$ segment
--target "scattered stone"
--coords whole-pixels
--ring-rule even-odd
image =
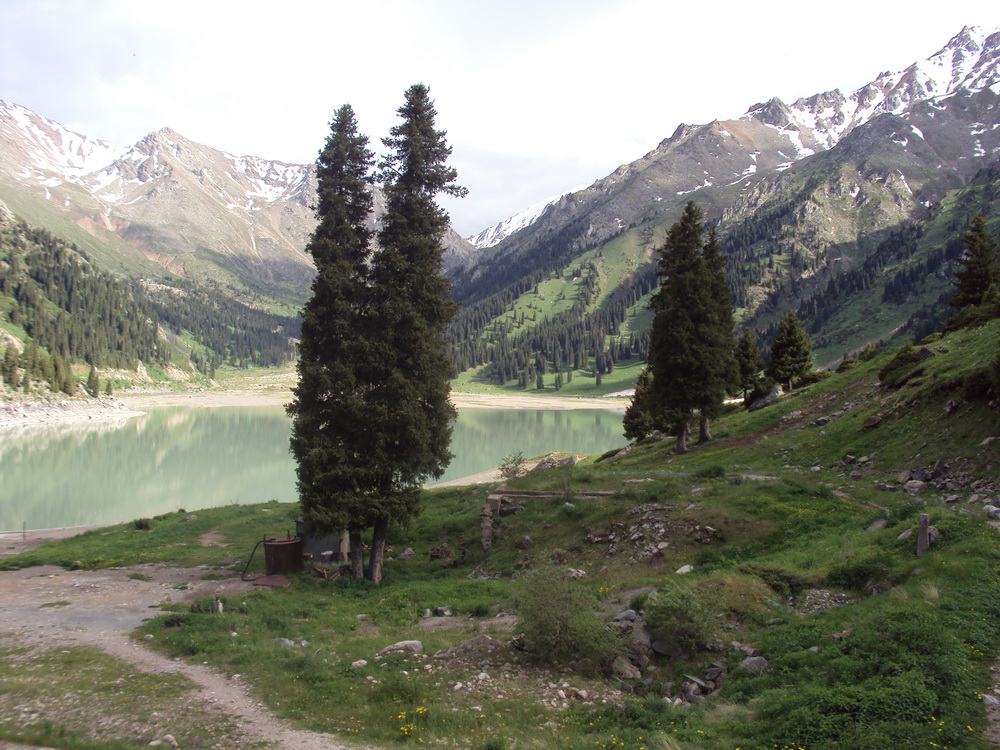
[[[866,530],[873,531],[880,530],[884,528],[888,525],[887,519],[883,518],[879,518],[870,523]]]
[[[567,576],[574,579],[578,578],[587,577],[587,572],[581,569],[567,568]]]
[[[614,621],[619,622],[635,622],[638,616],[634,609],[627,609],[620,613],[614,617]]]
[[[748,411],[755,411],[765,407],[784,394],[784,392],[780,385],[775,384],[771,389],[769,393],[752,402],[747,408]]]
[[[913,534],[913,529],[909,528],[900,533],[896,538],[902,540],[910,538]]]
[[[436,546],[430,550],[428,554],[430,560],[449,559],[452,557],[452,553],[447,543],[443,543]]]
[[[198,516],[193,514],[190,514],[181,519],[180,518],[180,522],[186,522],[190,521],[197,520]]]
[[[908,493],[914,494],[926,491],[928,486],[926,482],[915,479],[911,479],[904,484],[904,488]]]
[[[412,558],[415,555],[414,551],[411,547],[407,547],[398,557],[397,559],[404,560]]]
[[[824,415],[815,420],[814,425],[819,426],[824,426],[828,424],[832,421],[832,417]]]
[[[636,479],[629,479],[623,480],[623,483],[629,484],[630,483],[646,483],[654,481],[652,478],[638,478]]]
[[[362,668],[367,666],[368,662],[364,659],[360,659],[351,663],[351,668]]]
[[[379,651],[379,655],[384,655],[394,653],[418,653],[422,652],[423,646],[421,641],[415,640],[404,640],[386,647]]]
[[[687,574],[693,571],[694,569],[693,565],[689,564],[686,564],[675,571],[676,574],[681,575]]]
[[[986,447],[990,445],[993,441],[998,438],[995,436],[990,436],[981,441],[978,447]]]
[[[946,403],[944,407],[944,412],[945,416],[949,416],[955,412],[960,407],[960,403],[954,399],[949,399]]]
[[[988,694],[983,694],[983,701],[986,705],[991,706],[1000,706],[1000,699]]]
[[[740,662],[740,667],[752,674],[760,676],[767,672],[769,668],[769,664],[766,658],[759,656],[752,656],[745,659]]]
[[[879,491],[888,492],[892,492],[896,491],[896,487],[884,483],[880,483],[875,485],[875,489]]]
[[[519,549],[525,550],[529,548],[533,545],[533,541],[531,537],[527,535],[523,535],[517,544]]]
[[[449,617],[453,616],[453,612],[450,607],[443,606],[435,608],[434,615],[440,617]]]
[[[879,427],[882,421],[882,415],[878,414],[866,418],[863,424],[863,429],[867,430],[874,429]]]
[[[625,656],[616,657],[611,666],[612,675],[624,680],[636,680],[641,678],[641,673]]]
[[[272,638],[272,643],[285,648],[291,648],[296,647],[296,642],[286,638]]]

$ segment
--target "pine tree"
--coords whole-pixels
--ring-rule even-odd
[[[669,429],[669,421],[663,411],[661,406],[657,401],[657,396],[652,383],[653,375],[648,365],[642,371],[638,377],[634,394],[630,405],[626,408],[623,419],[623,435],[630,440],[641,440],[658,432]]]
[[[87,390],[92,397],[99,397],[100,389],[99,377],[95,367],[91,365],[86,386]]]
[[[402,120],[382,142],[390,154],[378,164],[387,206],[378,236],[380,249],[371,260],[372,309],[375,325],[372,335],[374,386],[368,398],[374,409],[366,427],[375,438],[365,458],[369,461],[369,485],[378,499],[368,507],[373,533],[366,578],[380,583],[387,530],[390,520],[404,521],[419,512],[419,489],[428,477],[440,477],[452,457],[449,446],[456,413],[449,396],[452,367],[445,351],[445,330],[458,308],[450,296],[451,284],[443,275],[443,237],[448,225],[448,215],[434,201],[438,193],[462,197],[467,191],[456,183],[457,172],[445,163],[452,152],[443,132],[435,128],[436,111],[426,86],[416,83],[406,91],[403,105],[397,111]]]
[[[997,240],[989,233],[984,215],[980,213],[973,218],[962,238],[967,252],[957,261],[962,267],[956,271],[954,282],[956,290],[950,301],[950,305],[959,309],[982,304],[985,296],[991,285],[1000,286],[1000,263]]]
[[[738,371],[738,381],[737,386],[742,392],[744,400],[756,384],[758,375],[762,369],[763,365],[755,336],[749,327],[744,329],[736,344],[735,355]]]
[[[111,398],[114,394],[113,386],[111,379],[107,379],[105,387],[105,395]]]
[[[297,486],[304,519],[311,530],[321,533],[349,531],[352,572],[357,579],[363,575],[361,534],[376,520],[372,510],[381,500],[382,487],[376,477],[378,456],[368,453],[387,426],[377,421],[378,404],[372,400],[375,374],[369,364],[376,326],[370,307],[374,300],[369,286],[370,244],[374,233],[365,226],[372,209],[369,181],[374,159],[365,136],[358,134],[354,110],[346,104],[336,111],[328,138],[316,162],[318,185],[316,214],[319,221],[306,247],[317,267],[310,298],[304,307],[298,366],[299,379],[288,412],[292,419],[291,449],[297,463]]]
[[[658,274],[661,278],[660,288],[651,300],[654,317],[651,329],[648,360],[656,402],[676,427],[677,453],[684,453],[692,418],[696,409],[702,413],[701,439],[709,439],[708,421],[721,407],[725,393],[735,379],[736,368],[732,353],[732,314],[722,261],[714,234],[703,244],[702,214],[692,201],[686,205],[680,220],[671,227],[658,259]]]
[[[725,273],[725,258],[721,253],[715,229],[710,230],[702,251],[703,293],[706,297],[707,320],[702,322],[700,336],[704,354],[707,381],[704,385],[701,399],[698,405],[700,413],[700,443],[711,439],[709,420],[718,416],[727,395],[736,385],[739,378],[739,370],[735,359],[733,334],[734,326],[732,305],[729,286]]]
[[[789,391],[793,386],[793,381],[805,375],[811,369],[812,363],[811,343],[795,312],[789,312],[780,324],[770,351],[770,360],[767,367],[767,374],[777,382],[787,385]]]

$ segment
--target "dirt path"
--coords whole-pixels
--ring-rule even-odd
[[[95,571],[67,571],[52,565],[0,573],[0,635],[9,634],[23,645],[50,648],[82,645],[93,646],[132,665],[138,672],[182,674],[197,686],[196,702],[241,725],[239,746],[255,746],[259,743],[290,750],[332,750],[346,747],[332,736],[292,729],[271,715],[238,678],[231,679],[205,666],[172,660],[143,646],[127,635],[146,619],[158,613],[156,606],[167,601],[189,601],[197,597],[238,593],[252,587],[237,577],[214,581],[202,580],[205,575],[218,571],[149,565],[123,569]],[[135,580],[137,574],[150,580]]]

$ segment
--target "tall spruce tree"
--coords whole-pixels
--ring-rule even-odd
[[[771,347],[767,373],[774,380],[792,389],[794,381],[809,372],[812,366],[812,353],[810,341],[795,312],[789,312],[781,322]]]
[[[736,387],[739,377],[738,367],[734,354],[734,323],[730,289],[725,273],[726,258],[722,255],[715,229],[711,228],[702,250],[703,293],[706,297],[706,320],[702,321],[701,344],[705,351],[707,381],[698,407],[700,412],[700,443],[711,439],[709,420],[718,416],[727,394]]]
[[[403,105],[397,111],[402,120],[382,142],[390,152],[378,166],[387,204],[378,235],[380,250],[373,256],[371,268],[372,292],[377,298],[372,307],[375,326],[373,337],[375,386],[369,398],[376,405],[367,428],[376,436],[368,452],[372,485],[379,488],[369,509],[374,530],[366,578],[379,582],[389,520],[404,521],[419,512],[419,489],[427,478],[441,476],[452,457],[449,447],[456,412],[449,399],[452,368],[445,350],[445,330],[458,308],[450,297],[450,283],[443,275],[443,237],[448,225],[448,214],[434,200],[439,193],[462,197],[467,191],[456,183],[457,172],[446,163],[451,151],[443,132],[435,128],[436,111],[425,84],[415,84],[406,91]]]
[[[755,337],[751,329],[747,326],[742,332],[736,343],[735,356],[737,364],[738,374],[737,386],[742,393],[744,400],[756,384],[758,375],[763,368],[763,364]]]
[[[989,233],[984,215],[979,212],[970,223],[962,237],[967,252],[957,261],[962,267],[956,271],[954,282],[956,291],[950,300],[950,305],[959,309],[982,304],[987,293],[992,285],[1000,286],[1000,260],[997,240]]]
[[[359,134],[353,109],[346,104],[336,111],[328,138],[316,162],[318,185],[316,215],[319,221],[306,247],[317,267],[311,297],[304,307],[298,366],[299,381],[293,390],[294,399],[287,409],[292,419],[291,449],[297,463],[297,485],[304,518],[310,528],[320,533],[349,530],[352,572],[357,579],[363,575],[362,532],[373,525],[374,515],[370,508],[381,502],[382,485],[377,481],[376,457],[369,452],[386,426],[379,421],[381,405],[371,398],[377,382],[369,363],[378,340],[369,338],[376,330],[371,309],[373,301],[368,275],[373,234],[365,225],[373,207],[369,181],[374,159],[366,137]]]
[[[671,227],[658,259],[659,289],[651,301],[654,317],[651,329],[648,362],[652,377],[653,401],[676,429],[678,454],[685,452],[691,421],[696,411],[702,414],[701,439],[709,439],[708,420],[720,410],[726,392],[735,379],[735,361],[732,355],[732,311],[723,270],[723,262],[713,233],[706,244],[702,240],[703,228],[701,211],[689,201],[680,220]]]

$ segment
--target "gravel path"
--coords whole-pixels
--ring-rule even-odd
[[[346,747],[332,736],[292,729],[270,714],[264,705],[255,700],[239,679],[231,679],[206,666],[170,659],[141,645],[127,634],[158,612],[155,606],[170,600],[188,601],[197,597],[238,593],[252,587],[238,578],[215,581],[202,580],[203,575],[217,571],[146,565],[124,569],[93,571],[67,571],[52,565],[0,573],[0,634],[10,634],[25,645],[51,648],[80,645],[93,646],[132,665],[138,671],[153,673],[178,673],[190,679],[198,688],[197,701],[242,724],[243,741],[247,747],[263,742],[287,750],[334,750]],[[151,580],[134,580],[128,576],[139,573]],[[66,606],[41,606],[66,601]],[[184,591],[174,588],[186,583]]]

